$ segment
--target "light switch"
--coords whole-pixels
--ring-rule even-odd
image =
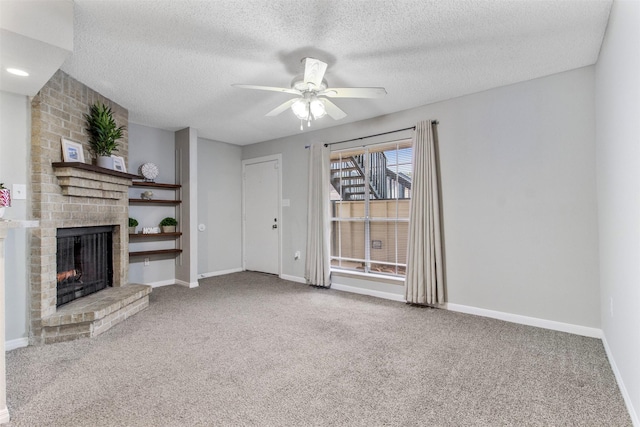
[[[21,200],[26,199],[26,184],[13,184],[12,198],[15,200]]]

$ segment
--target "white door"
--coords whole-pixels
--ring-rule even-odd
[[[274,274],[279,274],[280,235],[279,200],[279,188],[280,184],[279,173],[279,159],[272,159],[264,161],[246,161],[244,165],[244,181],[243,185],[244,205],[244,269]]]

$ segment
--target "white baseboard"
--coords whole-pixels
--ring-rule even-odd
[[[602,338],[602,330],[600,329],[554,321],[514,314],[456,304],[446,303],[445,308],[452,311],[482,316],[530,326],[570,333],[583,336],[595,338]]]
[[[610,348],[606,339],[606,336],[603,332],[602,337],[602,341],[611,367],[624,400],[628,411],[632,421],[633,426],[640,427],[640,419],[634,407],[623,380],[615,361]]]
[[[11,340],[5,342],[5,351],[8,351],[13,350],[19,348],[26,347],[29,345],[29,341],[27,337],[22,337],[24,338],[20,338]]]
[[[161,287],[165,286],[174,285],[176,284],[176,281],[174,279],[170,279],[168,280],[159,281],[155,282],[147,283],[144,284],[150,286],[153,288]]]
[[[199,279],[217,276],[225,275],[240,272],[244,271],[243,270],[242,268],[236,268],[232,269],[224,270],[214,272],[204,273],[198,275]]]
[[[338,284],[332,284],[331,289],[365,295],[396,301],[401,302],[406,302],[404,295],[396,294],[380,291],[374,290],[351,286]]]
[[[196,280],[196,282],[186,282],[181,280],[175,279],[175,284],[189,288],[195,288],[199,286],[199,284]]]
[[[306,280],[302,277],[295,276],[283,274],[282,273],[279,277],[284,280],[286,280],[294,282],[306,284]]]
[[[5,408],[0,409],[0,424],[4,424],[9,422],[10,421],[10,417],[9,412],[7,407],[3,407]]]

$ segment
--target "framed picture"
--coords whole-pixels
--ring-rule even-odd
[[[125,162],[123,157],[112,155],[113,161],[113,169],[117,171],[123,172],[127,173],[126,168]]]
[[[63,162],[78,162],[85,163],[83,149],[81,144],[61,137],[63,156]]]

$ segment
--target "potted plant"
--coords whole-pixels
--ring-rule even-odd
[[[160,223],[161,228],[162,226],[162,232],[164,233],[168,233],[175,232],[177,223],[176,219],[171,217],[165,217]]]
[[[113,164],[112,153],[118,151],[119,144],[118,140],[122,138],[125,126],[117,126],[111,108],[102,103],[95,103],[90,108],[89,114],[85,114],[87,125],[86,129],[89,134],[89,143],[91,150],[96,157],[96,165],[110,169],[113,169]]]
[[[10,207],[11,205],[11,199],[10,190],[5,187],[3,183],[0,183],[0,218],[4,217],[5,207]]]
[[[136,230],[136,226],[137,227],[139,223],[138,222],[135,218],[129,218],[128,221],[129,233],[131,234],[135,234]]]

